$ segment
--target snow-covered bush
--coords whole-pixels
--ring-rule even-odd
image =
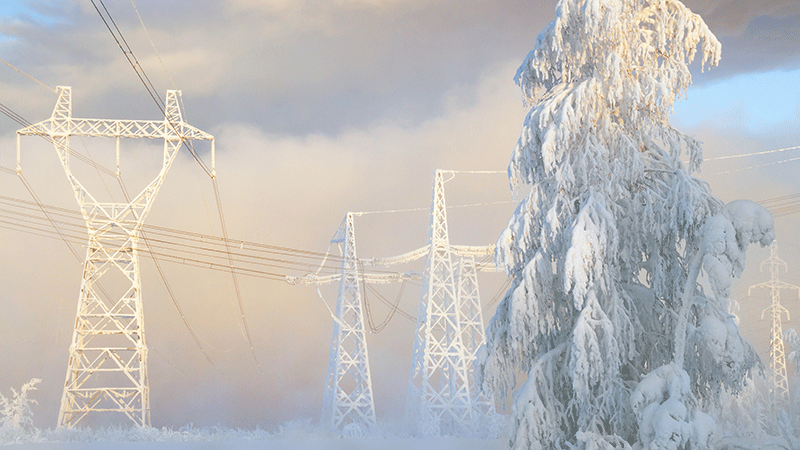
[[[792,395],[792,402],[790,410],[793,420],[793,427],[795,435],[800,436],[800,336],[794,328],[790,328],[784,332],[784,338],[788,352],[786,356],[787,363],[792,365],[793,371],[793,375],[790,382],[790,388]]]
[[[29,437],[36,431],[33,425],[33,413],[31,409],[31,404],[37,404],[36,400],[27,398],[30,391],[36,390],[36,385],[42,380],[34,378],[28,382],[18,391],[12,388],[12,396],[8,399],[0,393],[0,443],[9,443],[25,441]]]
[[[668,120],[674,101],[685,93],[692,80],[688,69],[699,48],[703,67],[717,65],[722,47],[700,17],[676,0],[559,0],[555,20],[545,28],[515,76],[531,108],[508,167],[512,190],[530,189],[498,239],[496,259],[514,279],[489,326],[479,371],[484,387],[501,395],[514,388],[520,370],[528,376],[513,402],[510,446],[515,449],[705,448],[713,434],[713,421],[700,407],[717,402],[723,392],[738,392],[757,358],[751,346],[741,338],[728,304],[731,277],[740,275],[747,246],[753,242],[767,243],[774,238],[770,214],[751,202],[733,202],[724,207],[704,183],[691,175],[703,162],[700,142],[670,127]],[[709,275],[714,296],[707,296],[696,282],[702,269]]]
[[[717,422],[719,435],[740,439],[766,439],[768,428],[772,428],[770,422],[775,419],[770,415],[769,384],[763,371],[757,371],[739,392],[734,394],[727,390],[721,394],[717,405],[710,405],[710,413]]]
[[[700,450],[709,448],[709,442],[716,430],[715,422],[709,415],[690,407],[697,403],[691,391],[689,375],[674,363],[670,363],[651,372],[640,381],[631,396],[631,403],[639,423],[639,441],[645,449],[665,449],[676,450],[683,447],[691,439],[694,444],[692,448]]]

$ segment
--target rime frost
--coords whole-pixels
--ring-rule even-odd
[[[531,105],[508,169],[512,189],[530,189],[497,241],[497,259],[514,280],[490,323],[478,370],[485,388],[503,394],[515,387],[518,372],[527,373],[527,379],[514,398],[512,449],[565,448],[706,448],[714,435],[714,421],[700,409],[715,402],[723,392],[736,392],[757,359],[752,347],[742,339],[727,306],[731,277],[740,275],[749,242],[769,243],[773,238],[772,219],[763,208],[742,200],[725,205],[711,195],[708,185],[691,176],[703,160],[699,142],[669,126],[668,118],[675,100],[684,94],[692,80],[688,68],[699,49],[703,67],[717,65],[722,47],[703,21],[677,0],[559,0],[555,19],[543,30],[515,76],[527,102]],[[701,271],[707,275],[715,296],[705,296],[696,283]]]

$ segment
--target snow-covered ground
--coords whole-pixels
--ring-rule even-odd
[[[158,449],[163,450],[186,449],[218,449],[222,448],[278,450],[374,450],[497,450],[506,449],[507,439],[478,439],[447,437],[418,438],[386,432],[377,432],[371,435],[355,438],[344,438],[326,435],[310,426],[284,426],[275,433],[259,430],[237,430],[221,428],[203,429],[185,427],[178,430],[166,429],[151,429],[121,428],[98,431],[82,430],[41,431],[17,436],[19,443],[0,442],[3,447],[9,449],[54,450],[91,449]]]
[[[33,442],[9,443],[0,443],[5,449],[34,450],[107,450],[131,450],[148,449],[163,450],[194,449],[201,450],[210,449],[271,450],[486,450],[503,450],[507,448],[507,439],[485,439],[442,437],[420,438],[388,434],[355,438],[340,438],[321,435],[309,430],[298,430],[273,434],[263,431],[217,429],[213,430],[153,430],[148,433],[122,429],[95,433],[86,431],[62,432],[45,432]],[[723,438],[718,449],[723,450],[794,450],[781,438],[764,439],[747,439]]]
[[[90,449],[94,450],[105,449],[154,449],[158,450],[191,449],[205,449],[234,448],[244,450],[256,449],[273,450],[403,450],[411,449],[420,450],[498,450],[507,448],[505,439],[495,440],[463,439],[457,438],[367,438],[329,439],[312,437],[287,439],[252,439],[232,437],[224,440],[203,441],[130,442],[126,441],[107,441],[60,443],[55,442],[14,444],[5,447],[9,449],[54,450]]]

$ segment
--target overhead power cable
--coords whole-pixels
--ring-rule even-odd
[[[715,172],[714,175],[729,174],[742,172],[748,170],[760,168],[779,164],[783,164],[789,162],[800,160],[800,156],[766,163],[764,163],[750,166],[742,168],[729,170],[725,171]]]
[[[14,70],[45,88],[53,92],[57,92],[55,89],[43,83],[37,79],[18,68],[6,61],[0,58],[0,62],[2,62]]]
[[[704,162],[715,161],[720,160],[735,159],[776,153],[799,149],[800,149],[800,146],[793,146],[784,148],[765,151],[756,152],[744,154],[731,155],[709,158],[704,160]]]
[[[164,71],[167,75],[174,89],[178,90],[177,89],[176,83],[175,83],[165,65],[159,54],[153,41],[144,23],[137,7],[133,0],[130,0],[133,8],[148,40],[150,43],[156,56]]]
[[[291,259],[291,254],[278,258],[264,255],[264,250],[257,248],[242,249],[238,252],[229,252],[234,258],[228,259],[226,250],[218,248],[219,244],[215,243],[208,245],[207,239],[199,240],[181,235],[181,230],[171,230],[172,234],[162,231],[163,227],[152,228],[145,226],[145,233],[152,231],[156,237],[147,235],[147,240],[151,246],[157,244],[164,249],[152,252],[165,251],[172,255],[195,255],[201,257],[210,264],[221,265],[216,260],[226,260],[234,264],[222,264],[226,267],[243,268],[241,264],[254,265],[260,267],[274,267],[285,270],[298,271],[304,271],[308,266],[308,262]],[[62,228],[71,229],[74,237],[80,242],[85,241],[85,226],[80,220],[79,212],[72,213],[60,211],[56,208],[43,206],[50,217],[47,221],[39,215],[33,214],[34,209],[22,203],[23,211],[17,211],[20,207],[19,201],[15,202],[9,202],[8,197],[0,196],[0,212],[6,219],[27,225],[35,225],[46,228],[48,224],[58,229],[63,234]],[[332,273],[339,269],[332,266],[326,266],[325,271]],[[107,234],[112,235],[117,233],[122,237],[122,232],[111,230]],[[295,256],[306,258],[303,254]],[[6,206],[14,209],[2,208]],[[394,273],[386,271],[379,272]]]
[[[232,277],[242,322],[246,339],[250,346],[250,351],[258,369],[263,374],[265,374],[256,355],[253,344],[244,309],[242,298],[238,281],[235,271],[232,268],[230,272]],[[233,267],[233,258],[230,249],[228,234],[222,207],[221,200],[216,177],[212,178],[221,227],[230,266]]]
[[[158,95],[156,90],[119,28],[102,0],[98,0],[114,27],[114,31],[95,3],[95,0],[90,0],[120,49],[157,106],[176,133],[180,135],[176,126],[165,112],[165,105]],[[227,241],[227,232],[216,177],[212,167],[210,171],[196,152],[191,142],[182,138],[182,143],[205,172],[211,177],[214,187],[221,224],[226,241],[226,250],[230,251]],[[263,374],[264,372],[256,356],[245,314],[240,290],[236,274],[232,269],[231,274],[244,329],[244,334],[249,346],[255,363],[259,371]],[[233,267],[232,259],[229,255],[229,265]]]

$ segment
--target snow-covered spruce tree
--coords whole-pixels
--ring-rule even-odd
[[[509,166],[512,189],[530,189],[498,240],[497,257],[514,281],[490,323],[478,368],[484,388],[503,395],[515,387],[517,373],[527,373],[527,380],[514,398],[510,444],[513,449],[568,448],[704,448],[714,428],[713,419],[699,411],[704,402],[715,400],[724,389],[737,390],[757,359],[752,347],[741,338],[732,317],[727,312],[731,277],[741,274],[747,244],[757,241],[764,245],[774,239],[770,214],[751,202],[734,202],[724,209],[707,185],[692,176],[702,161],[700,143],[669,126],[668,117],[675,99],[683,95],[691,82],[689,66],[700,48],[703,67],[717,65],[722,47],[700,17],[676,0],[559,0],[555,19],[545,28],[515,77],[531,107]],[[711,280],[713,296],[705,295],[696,281],[703,268]]]

